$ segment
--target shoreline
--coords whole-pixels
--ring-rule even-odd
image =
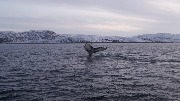
[[[75,44],[88,43],[180,43],[180,42],[70,42],[68,43],[0,43],[1,44]]]

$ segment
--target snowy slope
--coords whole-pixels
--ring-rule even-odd
[[[132,37],[128,37],[110,36],[105,36],[93,35],[89,35],[75,34],[77,35],[71,34],[58,34],[52,31],[46,30],[33,30],[29,31],[23,32],[3,31],[0,31],[0,43],[4,42],[7,43],[64,43],[81,42],[180,42],[180,35],[178,34],[161,33],[157,34],[148,34],[140,35]]]
[[[141,39],[142,43],[143,41],[146,42],[180,42],[180,35],[178,34],[163,33],[159,33],[157,34],[148,34],[136,36],[133,38],[135,38]]]

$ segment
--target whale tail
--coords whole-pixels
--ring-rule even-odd
[[[103,51],[107,49],[107,46],[106,48],[102,47],[93,48],[90,44],[86,43],[84,47],[87,52],[88,52],[90,58],[92,55],[92,54],[98,52]]]
[[[106,47],[107,48],[101,47],[97,47],[99,48],[94,48],[94,53],[106,50],[108,48]]]

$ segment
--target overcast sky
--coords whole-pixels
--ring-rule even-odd
[[[141,34],[169,33],[176,33],[176,34],[180,33],[180,0],[0,0],[0,31],[16,31],[39,30],[51,30],[57,33],[62,34],[82,34],[105,35],[128,36],[133,36]]]

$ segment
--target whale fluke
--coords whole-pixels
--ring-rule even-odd
[[[85,49],[88,53],[91,58],[92,54],[98,52],[103,51],[107,49],[107,46],[106,48],[102,47],[93,48],[90,44],[86,43],[84,47]]]
[[[107,49],[107,46],[106,48],[102,47],[97,47],[99,48],[94,48],[94,53],[97,52],[103,51]]]

